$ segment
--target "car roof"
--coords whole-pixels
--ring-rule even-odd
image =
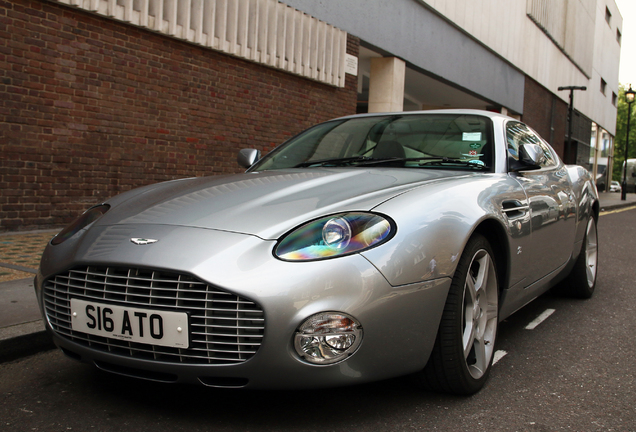
[[[477,115],[491,118],[497,118],[515,120],[515,119],[500,113],[490,111],[473,109],[441,109],[437,110],[408,111],[400,112],[369,113],[368,113],[345,116],[338,118],[335,120],[382,116],[393,116],[397,115],[401,116],[420,115],[451,114],[460,114]]]

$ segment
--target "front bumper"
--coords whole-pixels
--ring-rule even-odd
[[[56,344],[71,356],[112,372],[160,381],[192,383],[221,387],[272,388],[304,388],[337,386],[378,380],[415,372],[424,367],[434,343],[441,314],[451,280],[446,278],[395,287],[391,286],[379,271],[360,254],[322,261],[289,263],[276,259],[272,253],[275,242],[240,234],[193,228],[145,225],[120,225],[94,228],[58,246],[49,246],[45,252],[35,289],[44,312],[43,285],[53,276],[77,266],[100,266],[156,269],[187,274],[219,289],[253,301],[263,311],[264,325],[262,343],[254,355],[244,362],[232,364],[186,364],[156,360],[141,359],[75,342],[53,330],[49,316],[45,313],[47,326]],[[303,361],[293,349],[293,333],[308,316],[325,311],[344,312],[356,318],[362,325],[364,332],[362,344],[355,354],[340,363],[324,366],[311,365]],[[160,239],[157,243],[141,246],[129,242],[132,237]]]

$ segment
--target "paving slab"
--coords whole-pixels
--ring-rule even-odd
[[[0,328],[26,323],[38,320],[42,318],[38,307],[34,289],[33,278],[26,278],[0,283],[0,311],[3,311],[0,315]]]

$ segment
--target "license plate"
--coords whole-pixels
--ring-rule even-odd
[[[76,299],[71,299],[71,315],[72,319],[71,326],[73,330],[93,335],[133,342],[143,343],[168,347],[181,348],[189,348],[188,316],[186,313],[155,310],[112,305]]]

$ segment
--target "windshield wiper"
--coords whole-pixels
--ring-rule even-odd
[[[455,158],[443,157],[428,157],[426,158],[421,158],[418,160],[424,160],[429,162],[420,163],[420,166],[437,164],[441,165],[446,163],[455,164],[460,164],[465,166],[474,167],[482,169],[486,169],[490,168],[482,162],[470,161]]]
[[[444,157],[420,157],[406,158],[394,157],[392,158],[380,158],[382,159],[367,158],[369,159],[355,164],[358,165],[369,165],[393,162],[399,162],[418,161],[420,162],[419,166],[438,164],[440,165],[446,163],[457,164],[484,169],[488,169],[488,167],[484,164],[472,161],[467,161],[459,159]]]
[[[373,158],[365,156],[353,156],[355,157],[341,158],[334,158],[318,160],[308,161],[303,162],[293,167],[296,168],[313,166],[317,166],[334,165],[334,166],[341,165],[345,165],[357,162],[361,162],[373,160]]]
[[[472,161],[467,161],[459,159],[444,157],[422,157],[404,158],[398,157],[376,158],[365,156],[356,156],[345,158],[333,158],[320,160],[308,161],[303,162],[295,166],[295,168],[315,166],[325,166],[330,165],[334,166],[345,165],[352,165],[359,166],[372,165],[395,162],[406,162],[413,161],[420,162],[419,166],[438,164],[439,165],[448,163],[451,164],[456,164],[483,169],[489,169],[486,165]]]
[[[368,165],[385,163],[397,161],[407,161],[414,160],[418,161],[423,158],[402,158],[398,157],[376,158],[365,156],[353,156],[355,157],[341,158],[335,158],[302,162],[294,167],[296,168],[303,167],[334,165],[332,166],[356,164],[356,166],[361,165]],[[439,159],[438,157],[433,159]]]

